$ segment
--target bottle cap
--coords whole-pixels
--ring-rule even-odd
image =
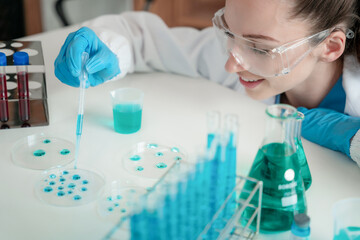
[[[13,55],[14,64],[17,65],[28,65],[29,63],[29,57],[27,53],[25,52],[15,52]]]
[[[6,55],[2,52],[0,52],[0,66],[6,66],[7,64],[7,60]]]
[[[297,226],[301,228],[307,228],[310,224],[310,220],[309,216],[305,215],[307,214],[301,213],[300,214],[296,214],[294,217],[294,221]]]

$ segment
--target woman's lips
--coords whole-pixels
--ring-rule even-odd
[[[249,88],[254,88],[264,81],[266,79],[261,79],[254,81],[247,81],[243,80],[240,76],[239,78],[240,82],[244,87]]]

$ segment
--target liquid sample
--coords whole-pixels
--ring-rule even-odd
[[[155,167],[160,168],[165,168],[168,166],[164,163],[159,163],[155,165],[157,166]]]
[[[303,179],[305,190],[306,190],[311,186],[312,180],[311,174],[310,171],[304,150],[302,145],[301,140],[300,140],[296,138],[295,140],[297,147],[297,154],[301,168],[301,174]]]
[[[135,161],[137,161],[141,159],[142,158],[138,155],[134,155],[130,157],[130,160]]]
[[[290,154],[291,150],[289,146],[281,143],[272,143],[262,147],[257,154],[249,174],[249,177],[255,178],[263,181],[263,194],[261,214],[260,229],[261,232],[278,232],[290,230],[293,221],[294,211],[301,213],[306,212],[306,204],[302,179],[300,172],[300,168],[296,153]],[[251,215],[253,211],[245,211],[244,216],[248,219]],[[257,205],[258,193],[257,193],[251,202]],[[247,198],[248,194],[242,194],[241,198]],[[254,229],[256,225],[256,220],[254,220],[252,226]]]
[[[343,229],[340,229],[338,233],[334,236],[334,240],[360,240],[360,227],[351,226]]]
[[[4,74],[0,74],[0,121],[3,122],[7,122],[9,119],[8,100],[7,94],[6,75]]]
[[[39,149],[35,151],[34,150],[33,155],[37,157],[43,156],[47,153],[44,151],[45,150]]]
[[[70,150],[66,149],[62,149],[60,152],[61,155],[66,155],[70,153]]]
[[[18,90],[19,102],[19,112],[20,120],[22,121],[26,121],[30,119],[30,107],[29,96],[28,77],[28,73],[24,71],[17,73]]]
[[[113,107],[114,124],[114,128],[116,132],[124,134],[128,134],[137,132],[141,127],[142,109],[142,107],[138,104],[118,104]]]

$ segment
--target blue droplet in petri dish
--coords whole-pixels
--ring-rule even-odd
[[[74,192],[70,190],[66,193],[71,194]]]
[[[58,189],[59,190],[63,190],[65,188],[63,186],[59,186]]]
[[[74,174],[76,175],[73,175],[72,179],[75,180],[79,180],[81,178],[80,175]]]
[[[135,161],[137,161],[141,159],[142,158],[138,155],[134,155],[130,157],[130,160]]]
[[[89,181],[87,180],[83,180],[82,184],[83,183],[85,185],[89,183]]]
[[[50,176],[49,174],[49,178],[53,179],[57,177],[56,176],[55,174],[51,174]]]
[[[121,195],[117,195],[116,197],[118,200],[122,199],[122,196]]]
[[[57,194],[57,196],[61,197],[65,195],[65,192],[61,191],[60,190]]]
[[[34,156],[39,157],[44,156],[46,153],[44,150],[40,149],[36,150],[33,152],[33,154]]]
[[[47,144],[51,142],[51,140],[47,139],[46,139],[42,142],[45,144]]]
[[[59,181],[62,182],[66,181],[66,179],[64,178],[60,178]]]
[[[82,187],[81,190],[82,191],[87,191],[87,188],[86,187]]]
[[[156,164],[157,169],[158,168],[162,168],[160,169],[165,168],[168,166],[166,164],[161,162],[161,163]]]
[[[153,149],[158,147],[158,144],[152,143],[150,144],[149,145],[148,143],[147,148],[152,148]]]
[[[124,213],[126,212],[126,209],[121,209],[121,212]]]
[[[112,201],[113,200],[111,196],[110,196],[106,198],[108,201]]]
[[[74,183],[70,183],[68,186],[68,188],[75,188],[76,185]]]
[[[108,209],[109,212],[112,212],[113,210],[112,206],[111,208],[110,206]]]
[[[80,195],[76,195],[72,198],[75,200],[77,200],[75,201],[81,200],[81,196]]]
[[[158,152],[154,155],[157,156],[159,157],[165,155],[161,152]]]
[[[136,169],[136,171],[143,171],[145,169],[141,166],[137,166]]]
[[[49,185],[55,185],[57,183],[55,181],[51,181],[50,183],[49,181]]]
[[[65,175],[69,174],[69,172],[65,170],[63,171],[63,175]]]
[[[117,207],[119,206],[119,203],[115,203],[114,206]]]
[[[179,152],[179,148],[175,147],[172,147],[171,150],[173,152]]]
[[[48,186],[44,188],[44,192],[48,193],[52,191],[53,189],[50,187]]]
[[[177,156],[173,159],[177,161],[179,160],[182,160],[182,158],[178,156]]]
[[[61,155],[68,155],[70,152],[70,150],[66,149],[62,149],[60,152]]]

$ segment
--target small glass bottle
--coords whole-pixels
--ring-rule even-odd
[[[306,214],[302,213],[301,214],[297,214],[294,216],[294,220],[292,225],[291,228],[291,240],[309,240],[310,238],[310,219]]]
[[[29,63],[29,57],[27,53],[25,52],[17,52],[13,54],[14,63],[16,66],[18,88],[19,108],[19,112],[20,120],[23,121],[28,121],[30,118],[30,106],[29,97],[28,76],[28,70],[27,66]]]
[[[300,112],[297,112],[296,122],[295,129],[295,141],[297,154],[301,168],[301,173],[304,183],[305,190],[306,190],[311,186],[312,180],[311,174],[310,171],[305,153],[303,147],[301,139],[301,130],[302,122],[304,119],[304,114]]]
[[[7,91],[6,72],[5,67],[7,64],[7,59],[5,54],[1,52],[0,53],[0,121],[3,122],[7,122],[9,119],[8,100],[7,93]]]
[[[293,221],[294,213],[306,213],[306,203],[304,186],[301,174],[301,170],[296,150],[295,137],[296,121],[297,111],[294,107],[284,104],[277,104],[266,107],[266,126],[265,135],[249,173],[249,177],[257,179],[263,182],[263,190],[261,208],[260,233],[277,233],[290,230]],[[243,217],[250,219],[253,212],[245,210]],[[259,203],[257,202],[258,196],[254,196],[252,202],[256,207]],[[253,221],[251,226],[254,230],[256,221]],[[247,195],[243,193],[240,197],[246,199]],[[246,191],[248,186],[244,186]]]

